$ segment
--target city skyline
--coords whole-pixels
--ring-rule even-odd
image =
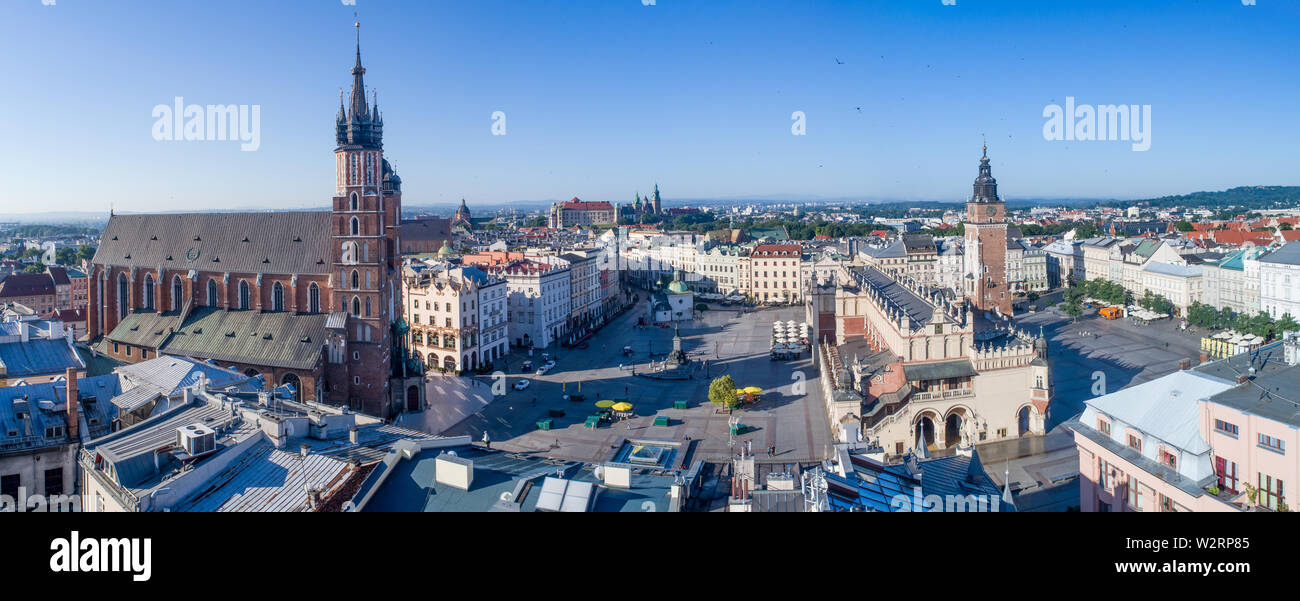
[[[4,192],[3,212],[26,213],[29,201],[69,211],[229,210],[242,207],[313,208],[329,203],[332,142],[326,137],[353,54],[353,13],[359,11],[361,52],[391,134],[385,151],[405,180],[409,206],[452,204],[463,198],[479,205],[572,198],[626,202],[658,181],[666,198],[878,198],[959,202],[985,139],[994,165],[1008,182],[1005,198],[1142,198],[1251,185],[1292,185],[1296,151],[1285,135],[1299,123],[1286,100],[1300,91],[1285,62],[1297,43],[1278,33],[1298,20],[1294,6],[1184,6],[1171,2],[1132,6],[1108,15],[1089,6],[1050,6],[1030,12],[1005,2],[851,4],[656,3],[476,4],[367,3],[352,6],[317,3],[193,5],[154,11],[148,3],[109,8],[67,1],[48,7],[35,2],[12,8],[22,26],[0,43],[5,54],[36,53],[43,61],[19,61],[11,85],[32,85],[3,95],[0,110],[30,117],[11,124],[11,134],[30,143],[0,151],[0,170],[13,185]],[[236,104],[260,109],[258,147],[243,153],[237,141],[157,141],[153,110],[180,97],[185,105]],[[1045,140],[1046,110],[1070,104],[1150,106],[1149,149],[1137,152],[1125,141]],[[178,30],[204,23],[163,51],[129,40],[144,35],[144,24]],[[1063,47],[1054,42],[1077,32],[1097,37],[1085,46]],[[806,135],[791,135],[796,110],[805,115]],[[504,114],[505,135],[493,135],[497,110]],[[1224,45],[1242,50],[1233,56],[1210,50]],[[233,31],[242,31],[247,43],[230,45]],[[1249,159],[1233,141],[1251,140]],[[722,17],[734,24],[723,31],[712,26]],[[887,20],[891,28],[876,32],[871,24]]]

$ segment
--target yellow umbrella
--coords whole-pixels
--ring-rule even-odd
[[[762,388],[750,386],[752,387],[747,387],[743,389],[744,393],[749,394],[759,394],[762,392]]]
[[[595,403],[596,408],[609,408],[615,404],[615,402],[611,400],[600,400]]]
[[[739,395],[743,395],[747,392],[743,389],[735,389],[735,394]]]
[[[613,404],[611,408],[615,411],[631,411],[633,408],[633,404],[626,402],[618,402],[620,403]]]

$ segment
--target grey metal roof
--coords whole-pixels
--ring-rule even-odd
[[[1281,247],[1259,258],[1260,263],[1270,263],[1294,265],[1300,265],[1300,240],[1287,243]]]
[[[256,443],[223,471],[213,476],[211,486],[203,489],[195,496],[172,507],[172,511],[215,512],[284,512],[303,511],[310,508],[307,489],[320,489],[322,498],[327,498],[342,487],[351,468],[347,462],[323,455],[310,453],[305,457],[296,452],[277,450],[266,439]]]
[[[0,388],[0,453],[34,449],[73,443],[67,435],[66,386],[64,382],[47,382],[38,384]],[[78,379],[78,406],[90,431],[85,433],[86,439],[104,433],[111,429],[111,422],[117,415],[117,409],[107,400],[120,393],[119,376],[109,374]],[[15,405],[24,406],[31,422],[29,435],[27,425],[18,421],[15,414]],[[51,426],[64,426],[64,435],[51,438],[45,436],[46,428]],[[8,436],[10,431],[17,432],[16,436]],[[42,407],[42,400],[49,403]]]
[[[193,424],[204,424],[218,431],[219,442],[223,438],[221,425],[231,418],[230,411],[215,403],[200,402],[175,407],[136,425],[90,442],[83,446],[89,454],[102,456],[112,470],[112,476],[122,486],[129,489],[142,489],[161,480],[162,475],[154,462],[154,451],[175,442],[178,428]]]
[[[330,211],[301,211],[295,212],[112,215],[102,234],[93,260],[94,264],[155,268],[226,272],[282,274],[329,274],[332,257]]]
[[[322,314],[295,314],[287,312],[260,312],[253,310],[226,310],[210,307],[201,307],[191,312],[184,325],[171,335],[158,350],[163,353],[216,360],[295,369],[313,369],[319,360],[327,334],[326,323],[329,316]]]
[[[1194,370],[1234,384],[1238,375],[1248,375],[1251,367],[1257,369],[1249,383],[1232,387],[1210,397],[1208,401],[1232,407],[1241,411],[1300,428],[1300,366],[1289,366],[1284,363],[1281,342],[1260,348],[1258,353],[1245,353],[1199,366]]]
[[[110,341],[150,348],[159,348],[180,322],[179,312],[167,312],[161,313],[140,310],[132,312],[122,319],[114,329],[105,336]]]
[[[941,379],[976,376],[977,374],[969,359],[964,358],[955,360],[903,365],[904,373],[908,381],[941,380]]]
[[[911,321],[911,329],[918,329],[932,318],[934,306],[900,284],[888,275],[871,266],[852,268],[851,273],[861,284],[871,286],[880,292],[885,298],[904,311]]]
[[[69,367],[81,369],[85,367],[84,363],[66,339],[30,339],[26,342],[14,342],[0,343],[0,367],[7,378],[18,378],[37,375],[46,375],[62,373]]]

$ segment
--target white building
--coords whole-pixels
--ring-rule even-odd
[[[490,273],[506,279],[508,300],[507,305],[510,342],[513,346],[524,348],[541,348],[556,342],[566,331],[566,324],[570,314],[571,292],[569,268],[528,259],[524,259],[490,268]]]
[[[1294,318],[1300,318],[1300,242],[1291,242],[1273,252],[1259,258],[1260,290],[1259,294],[1261,309],[1271,317],[1275,319],[1287,313]]]
[[[1203,294],[1202,269],[1200,265],[1189,266],[1166,263],[1158,261],[1148,261],[1142,268],[1143,295],[1146,291],[1167,298],[1178,311],[1179,315],[1185,316],[1190,305],[1201,300]]]

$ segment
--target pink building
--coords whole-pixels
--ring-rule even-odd
[[[1300,337],[1262,348],[1257,354],[1245,354],[1210,362],[1085,402],[1084,412],[1066,425],[1074,432],[1079,455],[1081,511],[1239,511],[1256,509],[1283,510],[1290,504],[1288,484],[1300,483],[1300,465],[1294,454],[1300,443]],[[1258,490],[1254,503],[1249,500],[1248,486]]]

